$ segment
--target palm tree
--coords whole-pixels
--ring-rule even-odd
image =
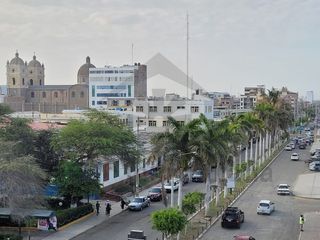
[[[164,156],[165,162],[165,172],[167,177],[178,175],[179,179],[178,198],[178,206],[181,207],[182,199],[182,194],[183,172],[187,170],[191,159],[193,155],[193,153],[190,148],[190,141],[193,133],[197,128],[199,121],[198,119],[193,120],[184,125],[177,121],[172,117],[168,117],[168,122],[169,126],[168,131],[161,133],[155,134],[152,138],[153,148],[152,152],[156,155],[160,156]]]
[[[204,115],[200,115],[200,124],[192,143],[194,149],[199,157],[199,161],[201,161],[201,164],[205,173],[206,181],[205,209],[206,214],[208,214],[209,207],[209,203],[211,198],[211,168],[216,166],[216,172],[219,173],[219,164],[223,163],[223,159],[229,152],[230,147],[228,143],[230,137],[225,133],[227,133],[228,121],[224,120],[220,122],[215,122],[212,120],[207,119]],[[219,183],[218,174],[216,174],[216,204],[219,199]]]

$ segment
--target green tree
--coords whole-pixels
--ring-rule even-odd
[[[54,183],[57,184],[60,194],[66,198],[69,203],[74,202],[79,205],[79,201],[85,196],[89,196],[90,194],[99,193],[100,190],[99,177],[95,170],[91,168],[82,168],[78,163],[71,161],[61,161],[57,170],[55,179]]]
[[[181,230],[183,230],[187,222],[186,216],[179,210],[175,208],[166,208],[168,209],[159,210],[152,213],[151,217],[153,226],[151,227],[154,229],[159,231],[163,233],[165,239],[170,235],[174,235],[178,234]]]
[[[182,212],[186,215],[188,215],[196,212],[196,205],[201,204],[204,198],[204,194],[199,192],[192,192],[185,195],[183,200],[182,203]]]
[[[0,103],[0,122],[2,121],[4,117],[11,113],[12,113],[12,111],[9,106],[4,104]]]

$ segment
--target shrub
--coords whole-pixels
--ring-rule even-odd
[[[204,198],[204,193],[197,192],[194,192],[186,194],[182,202],[182,212],[186,215],[191,214],[196,212],[196,204],[200,204]]]
[[[86,204],[84,205],[79,207],[66,209],[64,210],[57,211],[57,213],[58,227],[62,226],[90,213],[93,212],[93,208],[92,204]]]

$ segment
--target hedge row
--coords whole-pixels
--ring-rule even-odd
[[[23,240],[23,237],[21,236],[14,235],[10,234],[0,234],[0,240]]]
[[[58,222],[58,227],[60,227],[84,216],[92,212],[93,212],[93,208],[92,204],[85,204],[85,205],[75,208],[71,208],[57,211],[56,213]]]

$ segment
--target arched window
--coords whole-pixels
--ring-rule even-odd
[[[15,78],[12,78],[12,84],[15,85],[16,83]]]
[[[31,98],[34,98],[35,97],[35,93],[33,92],[31,92]]]
[[[33,83],[33,79],[30,79],[30,84],[32,87]]]
[[[84,93],[85,92],[81,91],[80,96],[82,99],[84,97]]]
[[[75,93],[76,92],[72,91],[71,96],[73,99],[75,97]]]
[[[25,81],[23,77],[22,80],[22,84],[25,85]]]
[[[15,71],[15,69],[12,69],[13,74]]]
[[[40,79],[39,84],[41,87],[42,83],[42,80]]]
[[[58,92],[54,92],[54,97],[57,98],[58,98]]]
[[[46,92],[42,92],[42,97],[45,98],[46,98]]]

